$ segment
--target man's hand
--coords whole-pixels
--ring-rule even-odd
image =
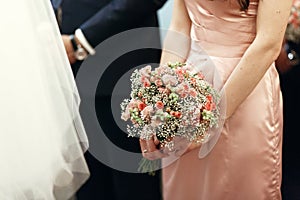
[[[74,54],[74,50],[71,42],[70,37],[69,35],[62,35],[62,37],[65,48],[70,64],[74,64],[76,61],[75,55]]]

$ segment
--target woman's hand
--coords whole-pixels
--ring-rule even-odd
[[[156,136],[153,136],[152,138],[145,140],[147,139],[141,139],[139,140],[140,142],[141,151],[144,157],[149,160],[154,160],[163,158],[167,156],[164,152],[160,149],[159,144],[160,143]]]
[[[160,159],[165,157],[172,156],[179,157],[201,146],[201,142],[190,142],[188,141],[184,138],[177,136],[176,135],[173,139],[174,145],[172,148],[166,146],[161,148],[159,144],[161,143],[159,141],[155,136],[148,140],[142,139],[140,139],[140,145],[142,153],[145,158],[149,160],[153,160]]]

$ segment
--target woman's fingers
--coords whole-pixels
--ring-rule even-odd
[[[141,152],[143,153],[147,153],[148,152],[146,140],[142,139],[139,140],[140,144]]]
[[[154,137],[154,142],[156,146],[160,144],[160,142],[156,136],[155,134]]]
[[[167,155],[162,153],[161,151],[157,150],[156,151],[148,153],[144,153],[143,155],[146,159],[151,160],[155,160],[163,158],[169,156]]]
[[[150,160],[154,160],[162,158],[167,156],[166,155],[162,153],[158,148],[157,150],[157,143],[154,138],[152,138],[148,140],[142,139],[140,139],[140,143],[141,151],[144,157]]]
[[[149,153],[157,150],[156,145],[155,145],[153,137],[150,139],[140,139],[140,145],[142,154],[143,153]]]
[[[158,148],[159,142],[160,143],[156,136],[155,136],[148,140],[142,139],[140,139],[140,143],[141,151],[144,157],[150,160],[153,160],[162,158],[166,157],[170,155],[174,155],[177,157],[179,157],[201,146],[201,143],[191,142],[190,142],[184,138],[180,137],[174,137],[172,143],[173,141],[173,145],[171,149],[170,146],[166,146],[162,148]]]
[[[195,149],[200,147],[202,143],[190,142],[185,138],[176,136],[172,139],[173,145],[171,145],[172,148],[169,147],[171,146],[166,146],[163,148],[163,152],[166,154],[172,155],[178,157],[179,157]]]
[[[147,148],[149,152],[153,152],[158,150],[154,140],[154,138],[153,136],[150,140],[146,140],[146,142]]]

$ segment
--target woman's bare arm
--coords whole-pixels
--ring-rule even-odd
[[[189,52],[190,46],[190,33],[191,23],[185,4],[184,0],[174,0],[174,4],[172,14],[172,19],[169,27],[168,32],[164,41],[163,50],[161,57],[161,63],[163,64],[169,62],[185,62],[186,59]]]
[[[282,42],[284,35],[292,3],[292,0],[260,0],[258,5],[257,24],[257,33],[256,37],[245,53],[237,66],[225,84],[225,88],[227,104],[227,117],[230,117],[236,109],[247,97],[253,90],[262,78],[271,65],[277,58],[281,49]]]

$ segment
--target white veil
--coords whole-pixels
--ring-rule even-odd
[[[71,197],[82,184],[87,180],[89,173],[83,155],[89,144],[79,114],[79,96],[60,36],[53,11],[49,0],[22,0],[18,1],[6,1],[0,8],[0,54],[1,58],[0,63],[0,173],[0,200],[26,200],[41,199],[45,200],[60,199],[65,200]]]

